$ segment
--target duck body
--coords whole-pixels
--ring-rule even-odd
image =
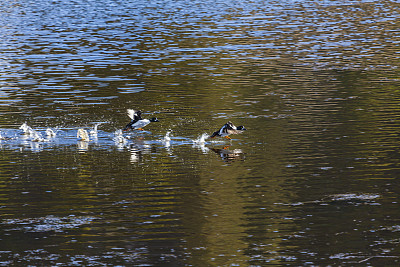
[[[243,132],[243,131],[247,129],[243,126],[238,126],[236,127],[232,122],[228,121],[225,125],[222,126],[219,130],[214,132],[210,137],[211,138],[218,137],[216,136],[222,137],[226,137],[224,138],[230,139],[229,135],[235,134],[239,134]]]
[[[141,116],[142,112],[140,111],[141,110],[137,111],[130,109],[127,110],[127,111],[128,115],[131,119],[131,122],[128,123],[123,130],[123,131],[134,130],[143,130],[142,128],[151,123],[152,122],[158,122],[158,118],[144,119]]]

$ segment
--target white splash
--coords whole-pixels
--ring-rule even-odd
[[[45,140],[40,133],[36,131],[29,126],[28,126],[26,122],[20,126],[19,129],[23,130],[24,133],[22,134],[29,136],[30,136],[30,140],[33,142],[41,142],[45,141]]]
[[[203,144],[205,143],[207,138],[209,138],[209,135],[205,133],[203,133],[200,137],[194,140],[191,140],[196,144]]]
[[[46,134],[47,138],[55,138],[56,136],[57,129],[56,131],[55,131],[50,128],[47,128],[46,130]]]
[[[204,133],[200,136],[200,137],[194,140],[192,140],[194,144],[193,143],[193,147],[200,149],[204,154],[208,153],[209,149],[205,146],[206,140],[209,136],[208,134]]]
[[[171,141],[170,135],[171,133],[171,131],[167,131],[166,135],[164,136],[164,140],[165,142],[170,141]]]
[[[161,140],[165,147],[168,148],[170,147],[170,143],[171,139],[170,134],[171,134],[171,130],[167,131],[167,132],[163,139]]]
[[[80,141],[84,141],[86,142],[90,141],[89,139],[89,135],[87,131],[83,129],[78,129],[77,136],[77,137]]]
[[[118,130],[114,132],[115,138],[114,136],[114,141],[119,144],[125,144],[127,141],[128,140],[124,137],[121,129]]]
[[[33,134],[34,130],[29,126],[28,126],[26,122],[22,124],[19,128],[19,129],[23,130],[23,131],[25,135],[29,135]]]
[[[31,141],[34,142],[41,142],[45,141],[45,140],[40,133],[32,129],[30,131]]]
[[[90,130],[90,135],[95,136],[97,136],[98,132],[98,126],[102,124],[103,123],[96,123],[93,128],[94,129]]]

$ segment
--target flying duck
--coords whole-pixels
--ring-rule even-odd
[[[158,122],[158,119],[154,117],[150,119],[143,119],[141,116],[142,112],[139,110],[140,111],[136,111],[132,109],[128,109],[127,111],[128,115],[131,119],[131,122],[127,124],[123,130],[124,131],[131,130],[135,130],[135,129],[139,130],[143,130],[142,128],[149,124],[151,122]]]
[[[243,132],[243,131],[247,129],[243,126],[238,126],[236,127],[232,122],[228,121],[227,123],[220,128],[220,130],[214,132],[210,137],[211,138],[213,138],[217,136],[222,137],[226,137],[224,138],[231,139],[229,136],[229,135],[234,134],[239,134]]]

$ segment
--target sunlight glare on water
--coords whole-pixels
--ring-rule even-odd
[[[0,10],[0,266],[20,265],[99,266],[223,266],[312,265],[319,266],[342,265],[399,266],[398,240],[399,232],[399,90],[398,30],[399,4],[393,1],[354,0],[314,1],[136,1],[100,1],[31,0],[25,1],[3,1]],[[141,130],[122,131],[131,120],[127,115],[127,109],[141,110],[143,119],[159,118]],[[221,137],[207,138],[229,121],[248,129],[229,140]]]

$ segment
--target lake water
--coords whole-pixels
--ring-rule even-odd
[[[400,157],[399,22],[400,5],[394,1],[357,0],[305,1],[185,1],[52,0],[18,1],[4,0],[0,8],[0,241],[0,266],[34,266],[279,266],[337,266],[341,265],[396,266],[400,264]],[[145,129],[116,135],[130,120],[126,113],[129,108],[143,111],[143,118],[157,117],[160,121],[147,125]],[[200,140],[223,126],[228,121],[247,127],[247,131],[228,140],[224,138]],[[76,135],[79,128],[90,131],[97,124],[98,132],[87,141],[79,141]],[[20,127],[26,122],[38,135],[24,135]],[[46,137],[47,127],[57,132],[56,137]]]

